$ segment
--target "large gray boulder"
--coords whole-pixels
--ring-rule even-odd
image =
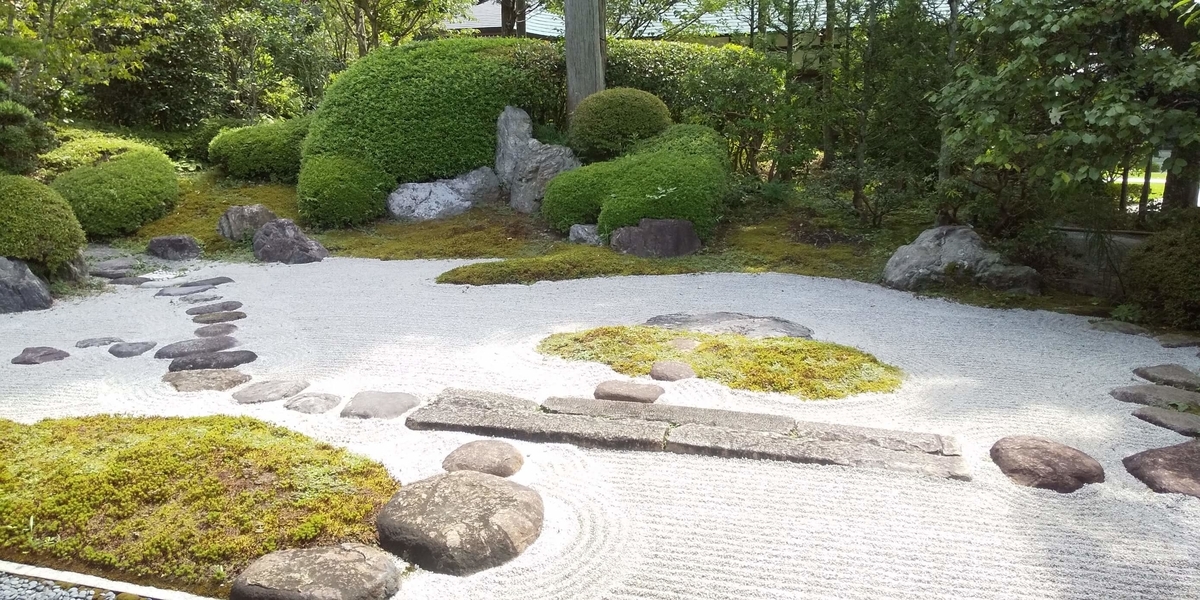
[[[230,206],[219,219],[217,227],[218,233],[226,239],[233,241],[240,241],[253,236],[261,226],[278,218],[272,211],[262,204]]]
[[[531,118],[524,110],[507,105],[497,121],[497,147],[495,161],[495,172],[503,188],[507,190],[511,187],[517,165],[520,160],[528,150],[529,142],[533,139]]]
[[[288,264],[298,264],[318,262],[329,255],[328,251],[318,242],[307,237],[291,219],[277,219],[264,224],[255,234],[253,242],[253,251],[256,258],[264,262],[278,262]]]
[[[575,224],[570,227],[569,232],[568,241],[572,243],[597,246],[603,246],[603,240],[598,231],[598,225],[592,224]]]
[[[52,305],[52,298],[46,283],[32,273],[25,262],[14,259],[8,259],[0,257],[0,313],[7,313],[46,309]]]
[[[999,254],[985,249],[982,239],[968,226],[941,226],[923,231],[913,243],[898,248],[887,263],[883,276],[884,283],[893,288],[913,291],[960,278],[968,278],[978,285],[1005,292],[1033,295],[1040,294],[1041,279],[1037,271],[1029,267],[1008,264]]]
[[[463,213],[475,205],[481,203],[498,202],[500,198],[500,182],[493,170],[488,167],[482,167],[456,178],[424,183],[410,183],[402,184],[387,197],[388,210],[392,217],[403,220],[414,221],[422,221],[449,217]]]
[[[580,167],[581,163],[575,156],[572,150],[564,146],[546,145],[532,139],[528,142],[527,150],[518,161],[509,185],[510,205],[514,210],[523,213],[535,213],[539,211],[546,187],[552,179],[561,173]]]
[[[401,572],[394,558],[379,549],[359,543],[344,543],[336,546],[281,550],[266,555],[251,563],[234,581],[230,590],[230,600],[386,600],[399,592]]]
[[[543,522],[543,502],[536,491],[494,475],[465,470],[437,476],[406,485],[383,507],[377,518],[378,538],[382,547],[430,571],[458,575],[467,575],[506,563],[519,555],[539,537]]]
[[[642,218],[637,226],[621,227],[612,232],[610,236],[610,247],[618,252],[643,257],[676,257],[689,255],[701,250],[701,242],[690,221],[675,219],[656,219]]]
[[[199,243],[194,237],[187,235],[173,235],[153,238],[148,242],[146,252],[153,256],[167,260],[180,260],[193,259],[199,257],[202,251]]]
[[[1103,482],[1105,478],[1102,466],[1093,458],[1079,450],[1044,438],[1029,436],[1010,436],[997,441],[990,450],[990,457],[1004,473],[1018,485],[1047,489],[1062,493],[1074,492],[1086,484]]]

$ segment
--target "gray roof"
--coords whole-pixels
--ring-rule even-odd
[[[500,3],[496,0],[488,0],[471,7],[469,16],[465,19],[452,22],[445,25],[446,29],[454,30],[469,29],[499,29],[501,25],[501,10]],[[551,13],[541,7],[530,12],[526,22],[526,35],[550,38],[562,37],[564,32],[564,24],[562,16]]]

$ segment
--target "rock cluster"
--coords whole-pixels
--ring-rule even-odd
[[[553,178],[563,172],[577,168],[582,165],[571,149],[564,146],[544,144],[533,138],[531,120],[526,112],[518,108],[507,106],[497,120],[497,147],[495,173],[503,190],[508,193],[510,206],[520,213],[534,213],[539,211],[546,187]]]

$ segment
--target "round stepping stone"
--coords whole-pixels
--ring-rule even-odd
[[[696,378],[696,373],[688,364],[677,361],[658,361],[652,364],[650,374],[651,378],[660,381],[675,381],[692,378]]]
[[[1187,436],[1200,437],[1200,415],[1193,414],[1171,409],[1152,406],[1146,406],[1135,411],[1132,415],[1142,420]]]
[[[159,290],[155,295],[157,297],[173,297],[186,296],[208,291],[215,288],[209,285],[202,285],[200,286],[193,286],[183,287],[177,286],[165,287]]]
[[[237,339],[227,336],[218,336],[214,337],[204,337],[172,343],[162,347],[155,354],[156,359],[171,359],[200,354],[211,353],[232,348],[238,344]]]
[[[224,391],[241,385],[251,380],[251,376],[236,370],[221,369],[219,370],[188,370],[168,373],[161,379],[165,382],[171,384],[178,392],[215,391]]]
[[[681,351],[688,352],[695,350],[701,344],[697,340],[685,338],[678,338],[670,341],[669,344],[674,348]]]
[[[294,396],[307,388],[310,384],[306,381],[292,381],[280,380],[278,381],[264,381],[253,384],[234,393],[233,398],[240,404],[254,404],[278,401]]]
[[[1123,334],[1141,336],[1149,335],[1149,330],[1141,326],[1121,321],[1111,320],[1098,320],[1090,323],[1090,328],[1097,331]]]
[[[211,286],[215,287],[224,284],[234,282],[231,278],[223,276],[218,277],[186,282],[179,284],[180,287],[201,286]]]
[[[306,414],[319,414],[324,413],[336,407],[341,402],[341,398],[337,395],[321,393],[307,393],[291,398],[285,403],[284,407],[290,410]]]
[[[508,477],[518,472],[523,465],[523,455],[514,447],[508,443],[496,440],[480,440],[464,444],[452,452],[443,460],[442,466],[447,472],[464,471],[473,471],[503,477]]]
[[[199,294],[195,295],[182,297],[177,300],[191,304],[200,304],[208,302],[213,302],[222,299],[222,296],[214,294]]]
[[[207,325],[196,329],[193,334],[198,337],[212,337],[229,335],[238,330],[237,326],[230,323],[218,323],[220,324]]]
[[[145,283],[152,281],[151,279],[143,277],[122,277],[109,280],[109,284],[120,285],[140,286]]]
[[[210,324],[221,323],[244,319],[247,315],[243,312],[237,311],[227,311],[223,312],[208,313],[196,316],[192,319],[194,323],[203,324]]]
[[[112,355],[118,358],[127,358],[141,355],[154,348],[158,343],[151,341],[148,342],[118,343],[108,348],[108,352]]]
[[[646,321],[645,325],[678,330],[686,330],[712,334],[737,334],[752,338],[788,337],[811,338],[812,330],[796,323],[775,317],[762,317],[732,312],[712,312],[710,313],[679,313],[657,316]]]
[[[516,557],[539,537],[543,522],[543,502],[537,491],[496,476],[472,471],[456,471],[405,485],[382,509],[376,520],[380,546],[427,570],[456,575],[467,575],[506,563]]]
[[[1031,436],[1009,436],[1001,439],[994,444],[990,451],[991,458],[1004,473],[1018,485],[1052,490],[1061,493],[1074,492],[1086,484],[1103,482],[1105,478],[1102,466],[1090,456],[1072,447],[1043,438]]]
[[[604,381],[596,387],[594,393],[595,399],[643,403],[654,403],[665,391],[661,386],[650,384],[641,384],[619,380]]]
[[[197,315],[231,311],[235,311],[243,306],[242,302],[234,301],[225,301],[219,303],[204,305],[191,308],[186,310],[186,315]]]
[[[1200,336],[1189,334],[1168,333],[1157,336],[1156,338],[1164,348],[1178,348],[1195,347],[1200,346]]]
[[[199,354],[177,358],[172,361],[168,368],[171,372],[207,369],[228,369],[255,361],[258,357],[253,351],[224,351],[205,354]]]
[[[354,395],[340,413],[340,417],[367,419],[390,419],[398,417],[419,404],[421,400],[412,394],[374,391],[364,391]]]
[[[16,357],[11,360],[11,364],[26,365],[34,365],[61,360],[69,357],[69,353],[52,347],[27,347]]]
[[[1155,383],[1166,385],[1190,391],[1200,391],[1200,377],[1183,366],[1176,364],[1166,364],[1139,368],[1133,371],[1137,376]]]
[[[1178,445],[1149,450],[1124,458],[1122,462],[1128,472],[1156,492],[1163,493],[1180,493],[1200,498],[1200,441],[1190,441]]]
[[[76,343],[76,348],[86,348],[102,346],[107,346],[124,341],[122,339],[114,337],[101,337],[99,338],[91,338],[80,341]]]
[[[358,543],[344,543],[336,546],[281,550],[265,555],[249,565],[233,582],[230,591],[230,600],[386,600],[399,592],[401,571],[392,555],[376,548]]]

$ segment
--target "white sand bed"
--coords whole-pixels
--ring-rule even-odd
[[[811,420],[950,434],[959,437],[975,481],[957,482],[879,471],[649,453],[613,452],[514,442],[526,455],[526,466],[513,479],[540,491],[547,507],[544,532],[525,554],[504,566],[462,579],[417,571],[407,577],[397,599],[504,599],[1031,598],[1200,598],[1200,499],[1153,493],[1123,470],[1121,458],[1146,449],[1184,442],[1186,438],[1131,417],[1135,407],[1110,398],[1109,389],[1134,382],[1133,367],[1168,362],[1200,367],[1194,349],[1162,349],[1153,339],[1091,331],[1082,317],[1041,312],[988,310],[932,300],[855,282],[772,274],[729,274],[601,279],[519,286],[439,286],[432,279],[462,261],[385,262],[336,258],[310,265],[204,264],[187,277],[230,276],[236,281],[214,292],[245,304],[235,337],[261,358],[240,368],[258,380],[302,377],[313,384],[308,390],[349,396],[360,390],[406,391],[430,399],[447,386],[484,389],[540,400],[553,395],[589,395],[596,384],[615,375],[607,367],[543,358],[533,348],[548,333],[610,324],[634,324],[670,312],[724,310],[783,317],[813,328],[818,339],[859,347],[906,371],[905,385],[896,393],[813,403],[786,396],[737,392],[698,379],[673,383],[659,402],[777,413]],[[117,360],[101,348],[75,349],[75,341],[104,335],[163,344],[193,337],[188,303],[154,296],[155,289],[121,288],[89,299],[61,301],[47,311],[0,316],[0,417],[29,422],[48,417],[110,413],[170,415],[248,414],[351,449],[381,461],[405,484],[440,472],[441,459],[471,434],[408,431],[401,421],[359,421],[290,412],[280,403],[239,407],[226,392],[180,394],[160,381],[168,363],[151,356]],[[1068,495],[1014,486],[986,456],[993,441],[1010,434],[1043,435],[1082,449],[1104,465],[1108,481]],[[25,346],[55,346],[73,354],[64,361],[31,367],[8,364]]]

